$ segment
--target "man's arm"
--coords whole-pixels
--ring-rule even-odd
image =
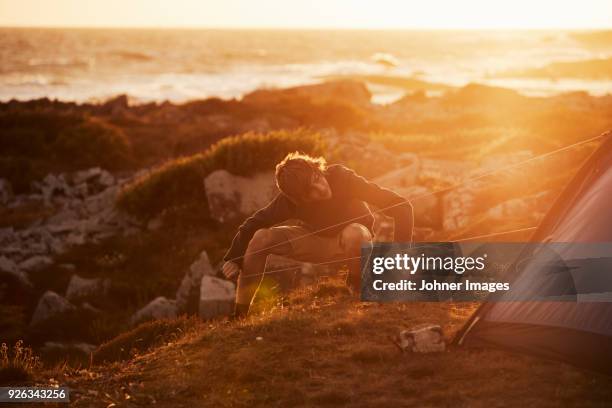
[[[381,187],[374,183],[355,173],[352,169],[342,166],[343,175],[354,197],[377,206],[384,213],[394,218],[395,222],[395,240],[399,242],[412,242],[413,227],[414,221],[413,208],[411,204],[408,200],[391,190]]]
[[[242,267],[243,256],[252,237],[258,229],[270,227],[293,217],[293,205],[282,193],[278,193],[277,195],[269,204],[257,211],[243,222],[238,229],[237,233],[233,239],[231,246],[223,258],[226,262],[231,261]]]

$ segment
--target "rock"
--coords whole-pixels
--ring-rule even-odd
[[[420,161],[417,155],[405,156],[408,154],[404,152],[405,160],[410,162],[409,164],[399,169],[387,173],[375,179],[374,182],[382,186],[390,189],[405,188],[416,184],[420,171]]]
[[[218,170],[213,172],[205,178],[204,182],[211,216],[219,222],[223,223],[250,215],[255,211],[267,205],[274,197],[278,193],[273,174],[269,172],[261,173],[249,178],[233,175],[225,170]]]
[[[0,179],[0,205],[6,205],[10,202],[13,197],[13,192],[12,187],[9,181],[5,179]]]
[[[95,278],[91,279],[83,278],[77,275],[73,275],[70,280],[66,290],[66,298],[71,301],[89,298],[95,298],[103,296],[107,293],[110,286],[110,281],[107,279],[103,280],[99,278]]]
[[[71,246],[81,245],[85,244],[86,240],[85,234],[77,232],[71,232],[66,238],[65,240],[66,244],[70,245]]]
[[[61,225],[65,223],[69,224],[75,222],[79,219],[79,214],[75,210],[71,209],[62,209],[45,220],[45,223],[50,226],[54,226]]]
[[[122,115],[127,112],[128,112],[129,104],[128,96],[126,94],[122,94],[110,99],[103,104],[99,109],[100,113],[107,114],[114,116],[118,116]]]
[[[66,270],[73,271],[77,268],[76,267],[74,264],[68,263],[61,263],[63,264],[58,264],[59,268]]]
[[[505,167],[512,166],[532,158],[534,156],[532,151],[524,150],[506,154],[501,154],[485,155],[480,163],[480,167],[483,171],[488,172],[501,169]]]
[[[201,283],[203,276],[214,276],[215,272],[210,263],[210,261],[206,251],[202,251],[197,261],[192,264],[183,279],[176,293],[176,300],[177,308],[179,313],[190,312],[197,312],[197,308]]]
[[[13,273],[17,270],[17,266],[15,262],[8,258],[4,256],[0,256],[0,271],[6,272],[9,273]]]
[[[84,302],[80,305],[81,311],[82,311],[91,316],[101,315],[104,312],[100,309],[95,307],[89,303],[88,302]]]
[[[282,89],[259,89],[244,96],[242,101],[247,104],[263,105],[272,104],[278,104],[279,101],[290,99],[309,99],[318,103],[327,102],[337,103],[342,101],[363,107],[369,107],[371,103],[371,95],[364,83],[358,81],[348,80],[339,80],[335,81],[329,81],[319,84],[305,85]]]
[[[58,294],[52,291],[46,291],[39,300],[39,301],[33,314],[30,325],[34,326],[65,313],[75,310],[75,306],[73,305],[67,300]]]
[[[407,351],[421,353],[441,352],[445,351],[445,343],[442,328],[438,325],[421,325],[409,330],[404,330],[393,340],[402,351]]]
[[[199,314],[201,318],[205,320],[220,316],[228,316],[232,314],[235,300],[235,287],[233,283],[229,281],[209,276],[204,276],[201,282],[200,295]]]
[[[81,228],[82,224],[79,219],[74,218],[72,219],[66,219],[63,221],[54,223],[48,225],[48,229],[51,233],[55,234],[67,232],[77,231]]]
[[[470,162],[455,160],[427,159],[422,159],[420,177],[430,179],[430,178],[456,184],[464,180],[471,175],[476,169],[476,165]]]
[[[442,196],[442,204],[443,230],[452,231],[467,227],[470,223],[476,211],[476,198],[479,191],[482,191],[482,182],[478,180],[466,183],[458,188],[452,189]]]
[[[12,260],[4,256],[0,256],[0,273],[4,273],[10,275],[19,282],[19,285],[26,287],[32,286],[26,273],[18,268],[16,263]]]
[[[65,196],[71,196],[72,192],[66,181],[64,174],[56,175],[52,174],[48,174],[40,185],[40,189],[43,197],[44,202],[46,205],[50,205],[54,196],[57,194],[61,194]]]
[[[99,183],[103,185],[103,186],[110,187],[114,185],[115,183],[115,178],[110,172],[103,170],[99,178]]]
[[[0,228],[0,244],[4,245],[5,244],[14,240],[15,238],[15,232],[13,227],[7,227],[5,228]]]
[[[147,223],[147,228],[149,231],[153,231],[157,230],[161,228],[163,224],[163,221],[161,217],[156,217],[152,219]]]
[[[89,189],[87,184],[86,183],[82,183],[76,186],[75,186],[73,190],[72,191],[75,196],[79,197],[84,198],[88,196]]]
[[[36,255],[23,261],[19,265],[19,269],[29,271],[34,271],[39,270],[53,263],[52,259],[50,257],[41,255]]]
[[[171,319],[177,317],[176,301],[167,299],[166,297],[161,296],[156,298],[144,307],[138,311],[131,317],[130,322],[133,326],[144,321],[162,319],[167,318]]]
[[[500,221],[504,221],[513,218],[527,218],[534,222],[540,221],[541,213],[546,211],[552,203],[552,198],[555,194],[548,191],[544,191],[530,196],[508,200],[501,203],[491,208],[487,211],[487,215],[491,220]]]
[[[102,171],[99,167],[96,167],[76,172],[73,176],[73,184],[78,185],[84,183],[94,178],[100,177]]]
[[[415,226],[422,227],[429,227],[440,228],[442,214],[438,196],[430,189],[426,187],[417,185],[414,185],[409,187],[394,189],[397,193],[409,200],[413,207],[414,218]]]

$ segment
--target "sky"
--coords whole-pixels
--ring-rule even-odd
[[[0,26],[91,27],[136,27],[237,28],[359,28],[382,29],[452,29],[459,28],[478,29],[489,28],[496,29],[529,28],[551,29],[560,28],[591,29],[612,28],[612,0],[582,0],[578,1],[560,0],[379,0],[0,0]]]

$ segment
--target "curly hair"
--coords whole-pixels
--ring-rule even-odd
[[[326,170],[327,166],[326,160],[322,157],[314,157],[296,151],[286,155],[284,159],[276,165],[275,177],[277,186],[279,190],[290,198],[299,201],[303,199],[306,195],[314,174],[318,172],[322,173]]]

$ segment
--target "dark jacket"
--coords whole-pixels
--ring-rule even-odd
[[[373,227],[374,218],[366,202],[374,205],[381,209],[392,206],[382,212],[395,219],[395,240],[399,242],[412,242],[413,216],[412,205],[404,198],[392,191],[378,186],[343,165],[336,164],[328,166],[324,174],[331,188],[332,195],[330,199],[297,205],[281,192],[271,202],[243,222],[234,238],[230,248],[224,257],[224,261],[232,261],[240,265],[249,242],[258,229],[270,227],[290,219],[298,219],[306,227],[317,234],[331,236],[338,234],[347,225],[355,222],[363,224],[374,234]]]

